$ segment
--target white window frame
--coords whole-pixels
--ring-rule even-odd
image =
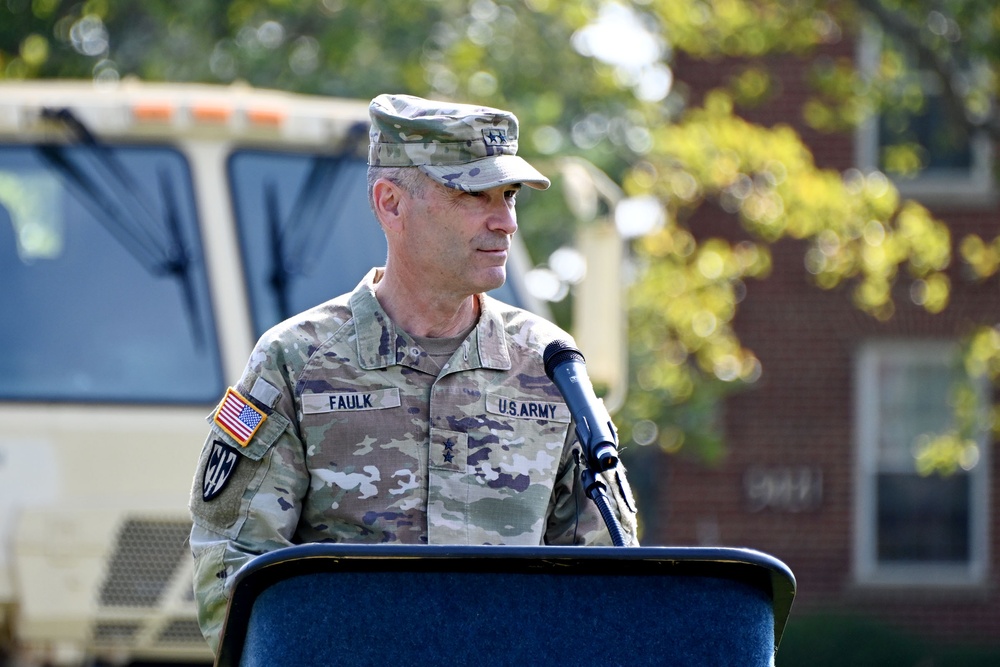
[[[989,559],[989,524],[990,472],[989,449],[985,430],[977,439],[980,453],[978,464],[968,473],[970,484],[970,544],[969,559],[963,564],[939,563],[879,563],[877,555],[877,495],[879,412],[878,368],[881,361],[934,360],[947,364],[954,362],[960,349],[955,342],[937,341],[892,340],[867,342],[861,345],[855,357],[854,372],[854,436],[855,442],[853,580],[860,586],[888,586],[912,588],[945,587],[971,587],[983,584],[987,578]],[[985,381],[982,386],[981,405],[989,405]]]
[[[987,206],[996,203],[998,193],[994,179],[993,171],[995,158],[993,144],[986,132],[979,132],[972,136],[970,146],[972,163],[969,169],[933,168],[924,170],[911,178],[893,178],[893,182],[902,196],[926,202],[972,206]],[[858,168],[866,173],[879,169],[879,153],[881,146],[879,132],[879,115],[873,112],[860,124],[855,133],[855,155]],[[863,75],[873,73],[878,67],[881,55],[882,31],[869,24],[862,30],[858,41],[857,56],[858,66]],[[940,81],[928,73],[921,74],[923,89],[931,94],[940,89]]]

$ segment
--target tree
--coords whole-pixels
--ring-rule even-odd
[[[896,285],[909,282],[911,298],[930,313],[946,309],[958,254],[973,279],[985,281],[1000,270],[1000,238],[965,237],[953,242],[949,228],[918,203],[902,199],[883,171],[842,173],[817,167],[798,133],[789,126],[766,127],[746,121],[740,109],[770,93],[765,57],[788,53],[811,61],[815,93],[801,109],[805,125],[826,132],[844,131],[879,111],[920,110],[928,100],[905,63],[917,62],[937,78],[947,112],[961,136],[981,131],[1000,139],[1000,118],[993,101],[1000,62],[1000,8],[991,0],[793,0],[579,0],[387,0],[380,2],[261,0],[191,1],[180,12],[170,2],[8,0],[0,29],[0,72],[8,78],[72,76],[108,81],[131,75],[153,80],[225,82],[243,80],[258,86],[366,98],[387,90],[471,100],[517,109],[525,129],[521,152],[541,160],[560,153],[584,157],[610,175],[629,196],[659,202],[665,213],[660,224],[631,243],[637,273],[630,297],[630,337],[634,391],[619,418],[624,437],[673,449],[684,443],[710,457],[721,451],[710,414],[717,398],[754,381],[762,369],[751,351],[743,347],[730,325],[748,281],[768,276],[771,244],[788,237],[805,241],[805,261],[819,289],[850,285],[856,306],[874,318],[892,317]],[[739,58],[745,66],[730,82],[699,99],[686,99],[670,65],[680,56],[691,59]],[[967,363],[971,371],[1000,381],[1000,332],[984,323],[969,336]],[[886,36],[877,66],[866,72],[854,59],[828,56],[830,45],[859,33],[869,25]],[[745,239],[701,238],[689,224],[697,209],[715,204],[731,212]],[[902,135],[886,154],[885,171],[902,177],[922,167],[921,147]],[[539,257],[568,241],[567,229],[541,225],[527,240]],[[532,201],[534,220],[566,219],[549,212],[560,200],[549,197]],[[577,213],[587,225],[599,211]]]

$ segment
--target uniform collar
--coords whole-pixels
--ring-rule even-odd
[[[398,364],[437,375],[437,371],[407,332],[395,325],[382,308],[375,295],[374,285],[381,278],[384,268],[375,268],[368,273],[351,295],[350,302],[357,339],[360,367],[366,370],[385,368]],[[453,356],[448,372],[484,368],[499,370],[509,370],[511,366],[503,319],[485,295],[479,294],[480,316],[477,324]]]

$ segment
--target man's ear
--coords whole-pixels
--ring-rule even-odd
[[[385,178],[379,178],[373,185],[373,208],[378,219],[383,228],[387,231],[399,229],[406,205],[405,199],[406,193],[399,185]]]

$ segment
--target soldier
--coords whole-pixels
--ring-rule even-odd
[[[385,267],[373,269],[354,290],[277,325],[260,339],[239,382],[229,389],[216,410],[194,482],[190,507],[194,522],[191,538],[200,624],[208,641],[216,650],[232,574],[255,555],[291,545],[312,542],[443,544],[611,544],[605,524],[580,485],[581,455],[567,407],[543,371],[542,352],[551,340],[570,337],[553,324],[483,294],[503,284],[510,240],[516,229],[515,200],[522,185],[545,190],[550,182],[517,154],[516,116],[503,110],[383,94],[372,101],[368,188],[371,206],[389,242]],[[621,467],[604,473],[615,510],[631,543],[637,545],[634,503]]]

